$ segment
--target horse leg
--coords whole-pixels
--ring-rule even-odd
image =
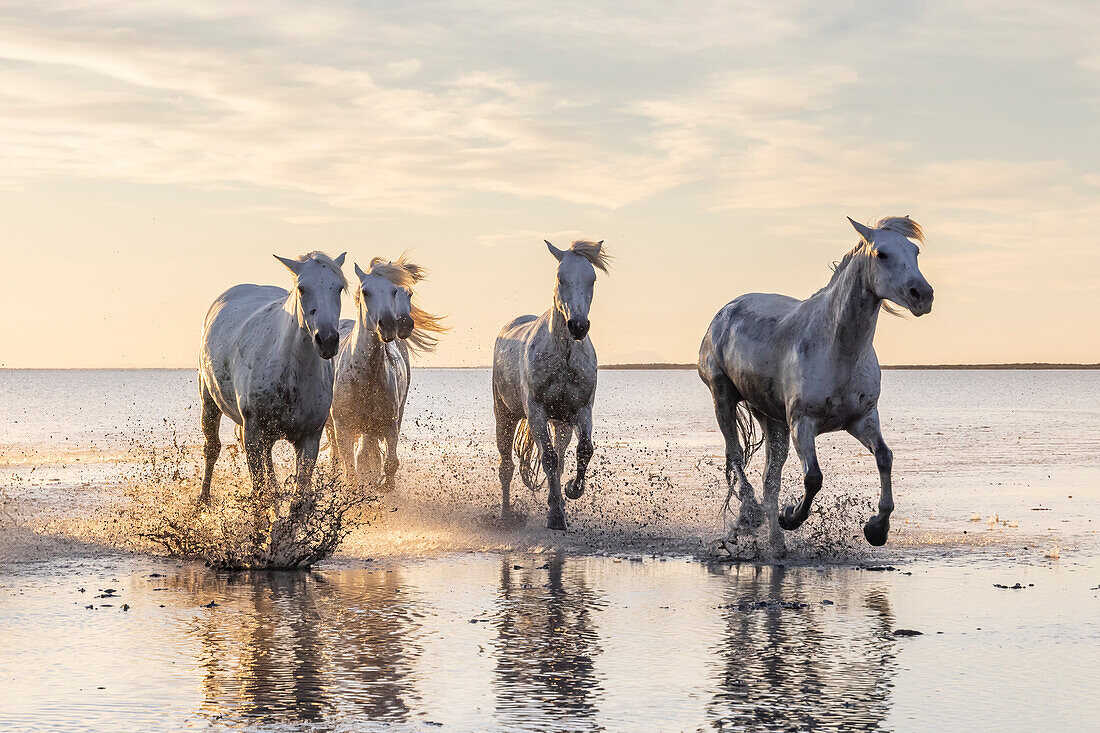
[[[510,483],[513,476],[515,466],[512,455],[514,435],[518,419],[500,406],[495,404],[496,431],[497,445],[500,458],[498,472],[501,488],[501,518],[507,520],[516,516],[510,502]]]
[[[529,403],[527,410],[527,420],[534,439],[539,444],[543,467],[549,485],[548,502],[547,529],[566,531],[567,525],[564,504],[564,497],[561,490],[559,466],[560,460],[554,446],[545,409],[536,403]]]
[[[354,458],[354,439],[346,426],[342,428],[337,426],[333,423],[330,440],[333,446],[333,452],[337,459],[338,465],[344,477],[345,483],[350,487],[359,485]]]
[[[786,548],[779,522],[778,500],[781,487],[782,471],[789,452],[790,432],[785,421],[765,417],[763,422],[766,432],[764,485],[763,490],[765,512],[768,518],[770,542],[775,555],[785,555]]]
[[[386,455],[384,465],[384,470],[385,476],[382,490],[388,493],[394,491],[395,487],[395,475],[400,466],[400,463],[397,452],[397,447],[399,432],[399,424],[395,419],[387,427],[384,439],[386,446]]]
[[[823,478],[816,454],[814,426],[810,420],[798,419],[791,424],[795,450],[801,461],[804,475],[804,496],[797,506],[786,506],[778,518],[779,525],[786,530],[793,530],[799,527],[808,517],[814,497],[821,489]]]
[[[278,488],[278,482],[277,475],[274,468],[273,461],[273,448],[276,441],[269,439],[266,443],[263,452],[264,462],[264,466],[266,474],[266,480],[268,489],[273,491]]]
[[[551,432],[551,436],[556,454],[559,458],[557,471],[559,483],[564,472],[564,459],[573,436],[573,427],[567,423],[555,420],[550,422]]]
[[[310,489],[311,479],[319,451],[320,433],[300,438],[294,443],[296,456],[295,467],[295,481],[299,497],[305,497]]]
[[[576,422],[576,430],[578,438],[577,453],[577,465],[576,476],[568,482],[564,490],[566,497],[572,500],[580,498],[584,493],[587,467],[594,451],[594,447],[591,436],[592,426],[591,407],[583,409],[578,415]]]
[[[204,451],[205,465],[199,501],[208,505],[211,501],[210,490],[215,463],[220,453],[222,445],[220,440],[219,431],[222,413],[205,385],[200,385],[201,407],[201,426],[204,437]]]
[[[379,487],[382,471],[379,439],[369,432],[360,435],[355,450],[355,459],[360,480],[360,485],[366,485],[373,489]],[[374,430],[373,425],[367,430]]]
[[[244,451],[253,486],[253,499],[257,506],[262,503],[270,487],[268,475],[268,464],[270,460],[270,445],[262,429],[255,420],[245,417],[243,432]]]
[[[735,493],[739,495],[741,507],[736,527],[754,530],[764,522],[763,508],[756,500],[753,489],[744,471],[744,455],[738,434],[737,421],[737,406],[742,397],[727,376],[719,375],[712,381],[711,386],[716,417],[725,441],[726,453],[725,474],[728,490],[725,504],[727,508],[730,500]]]
[[[877,514],[864,524],[864,535],[871,546],[882,546],[886,542],[889,529],[889,517],[894,508],[891,474],[892,468],[892,452],[884,442],[881,433],[877,409],[849,428],[848,432],[858,440],[874,454],[880,478],[880,497]]]

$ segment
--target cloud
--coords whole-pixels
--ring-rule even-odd
[[[39,177],[81,177],[202,186],[249,186],[303,193],[333,206],[366,211],[438,212],[458,197],[477,191],[531,199],[544,197],[611,210],[676,185],[684,179],[663,153],[624,145],[614,125],[585,124],[595,100],[571,100],[566,90],[499,68],[458,68],[436,81],[421,78],[421,61],[366,56],[327,61],[313,49],[300,55],[296,44],[279,45],[283,38],[309,42],[330,34],[332,43],[356,43],[331,22],[298,13],[298,22],[260,22],[248,4],[217,6],[200,3],[173,16],[164,5],[111,7],[106,15],[70,12],[16,14],[0,26],[0,82],[8,115],[0,126],[0,151],[6,162],[3,179],[10,186]],[[232,36],[225,26],[241,28],[245,43],[219,41]]]

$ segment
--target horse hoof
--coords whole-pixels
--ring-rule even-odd
[[[582,481],[578,486],[575,479],[570,479],[564,488],[564,492],[567,498],[571,500],[575,500],[579,498],[583,495],[585,487]]]
[[[737,523],[738,527],[756,530],[763,524],[765,517],[763,510],[758,504],[742,503]]]
[[[889,518],[880,519],[878,516],[873,517],[864,524],[864,535],[869,544],[877,547],[882,546],[886,543],[889,530]]]
[[[803,523],[797,519],[794,506],[786,506],[780,513],[778,517],[778,524],[783,530],[791,531],[796,529]]]
[[[561,531],[567,531],[567,524],[564,509],[560,507],[554,507],[548,512],[547,523],[547,529]]]

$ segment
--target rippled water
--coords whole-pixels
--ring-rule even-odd
[[[594,558],[551,555],[478,555],[307,573],[217,574],[192,566],[115,561],[99,568],[55,566],[49,575],[25,570],[6,574],[2,589],[6,642],[0,652],[5,684],[0,724],[6,730],[175,730],[180,728],[362,730],[394,725],[411,729],[488,730],[908,729],[1034,730],[1081,725],[1083,714],[1099,712],[1092,696],[1100,677],[1097,564],[1008,569],[917,562],[895,572],[839,567],[769,567],[708,565],[679,558]],[[1021,590],[995,589],[991,583],[1022,583]],[[922,631],[921,637],[896,636],[898,628]],[[97,598],[110,587],[117,597]]]
[[[130,535],[142,525],[133,516],[151,475],[148,447],[182,444],[184,491],[193,490],[197,436],[194,374],[182,371],[0,372],[0,730],[134,730],[219,729],[344,731],[380,728],[431,730],[1046,729],[1081,725],[1100,713],[1092,691],[1100,681],[1100,562],[1094,520],[1100,518],[1100,372],[886,372],[881,407],[886,438],[895,451],[896,526],[885,549],[867,549],[858,528],[878,497],[874,464],[848,436],[826,436],[818,443],[826,477],[820,513],[794,534],[788,566],[710,564],[698,561],[707,541],[724,532],[721,445],[706,391],[692,372],[601,372],[596,413],[596,454],[589,493],[569,506],[571,531],[565,536],[542,529],[545,497],[519,492],[527,526],[506,528],[490,520],[499,500],[487,370],[417,370],[409,400],[397,494],[386,498],[383,516],[351,537],[339,555],[312,573],[229,574],[149,556]],[[218,468],[221,483],[244,468],[227,450]],[[801,480],[793,459],[784,478],[785,495],[797,494]],[[922,636],[894,636],[897,629],[918,629]]]

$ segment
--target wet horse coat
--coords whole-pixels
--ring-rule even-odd
[[[439,317],[423,310],[413,303],[412,285],[426,277],[426,271],[402,256],[395,263],[376,256],[367,271],[354,267],[360,283],[355,297],[357,319],[341,321],[341,347],[335,362],[335,380],[330,426],[335,453],[349,483],[373,484],[384,470],[384,489],[393,490],[399,464],[397,447],[411,375],[409,347],[420,352],[435,349],[438,334],[446,330]],[[381,452],[384,445],[384,464]]]
[[[749,293],[730,302],[717,313],[701,344],[697,372],[712,392],[716,416],[726,443],[727,502],[736,492],[742,503],[737,528],[756,529],[767,517],[773,545],[782,552],[783,542],[780,529],[792,530],[804,523],[823,480],[816,453],[815,438],[823,433],[845,429],[874,454],[880,475],[879,512],[863,526],[868,543],[878,546],[886,541],[893,504],[891,483],[892,453],[882,438],[877,407],[882,373],[872,344],[879,312],[891,300],[919,317],[931,311],[934,292],[917,267],[918,246],[910,239],[923,242],[921,227],[906,216],[882,219],[874,229],[852,222],[862,239],[838,265],[829,285],[804,301],[778,294]],[[804,472],[804,496],[798,504],[778,511],[780,481],[791,438]],[[745,472],[745,463],[762,441],[765,445],[764,506],[758,504]],[[764,427],[763,441],[755,439],[754,419]]]
[[[332,357],[337,353],[340,297],[347,284],[341,271],[344,255],[334,259],[318,251],[293,259],[277,257],[295,276],[291,292],[278,287],[243,284],[230,288],[216,299],[207,313],[201,337],[199,375],[201,422],[205,440],[205,467],[200,500],[208,503],[214,466],[220,451],[219,426],[223,413],[242,427],[244,450],[256,494],[270,487],[275,479],[271,451],[276,440],[287,439],[294,447],[296,455],[296,481],[300,491],[307,489],[317,456],[319,441],[332,400]]]
[[[540,316],[524,315],[506,324],[495,341],[493,367],[493,395],[500,463],[499,472],[502,490],[502,517],[514,517],[510,499],[510,482],[514,471],[513,446],[521,459],[521,477],[530,488],[536,488],[539,461],[549,483],[547,528],[566,530],[565,497],[578,499],[584,491],[586,469],[594,449],[591,437],[593,404],[597,378],[597,357],[588,334],[590,325],[589,314],[597,268],[606,273],[609,259],[601,243],[578,240],[566,251],[545,242],[558,264],[553,307]],[[575,430],[578,436],[576,477],[567,484],[564,497],[561,488],[562,460]]]

